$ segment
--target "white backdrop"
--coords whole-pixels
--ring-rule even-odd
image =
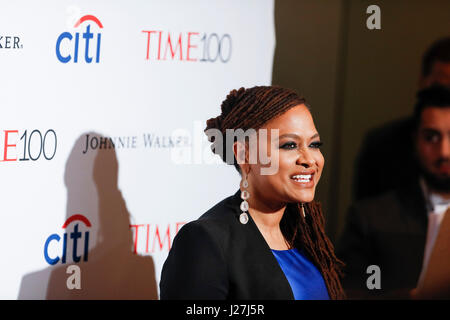
[[[238,189],[239,177],[233,167],[221,163],[213,157],[203,131],[206,119],[219,114],[221,102],[232,88],[270,84],[275,42],[273,0],[111,1],[0,1],[0,190],[1,214],[0,235],[1,252],[0,299],[143,298],[157,298],[161,268],[177,230],[185,223],[195,219],[220,200],[234,193]],[[70,275],[66,272],[69,265],[78,265],[81,271],[81,289],[68,290],[66,281]]]

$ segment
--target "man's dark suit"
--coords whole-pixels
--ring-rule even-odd
[[[371,197],[380,195],[392,189],[412,184],[418,179],[419,171],[415,159],[413,136],[414,125],[412,117],[406,117],[385,124],[368,132],[362,142],[361,147],[356,159],[353,186],[353,196],[356,201],[360,200],[366,197]],[[389,170],[386,169],[386,163],[389,163]]]
[[[160,299],[283,299],[287,300],[294,298],[290,285],[272,252],[249,214],[248,224],[239,223],[240,208],[240,189],[234,195],[227,198],[217,204],[198,219],[183,226],[175,238],[167,259],[164,264],[161,276],[160,289]],[[286,210],[291,210],[292,206],[288,205]]]
[[[361,200],[352,206],[347,217],[347,223],[337,247],[337,255],[347,265],[345,271],[347,275],[343,278],[343,284],[349,297],[360,298],[373,296],[398,298],[404,297],[408,290],[416,287],[422,267],[428,222],[426,204],[421,188],[418,183],[374,197]],[[368,290],[366,284],[367,278],[371,275],[366,273],[368,265],[376,265],[380,267],[381,273],[381,290]]]

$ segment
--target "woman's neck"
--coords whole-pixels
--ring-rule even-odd
[[[271,249],[283,250],[288,249],[286,242],[280,228],[280,222],[286,208],[286,204],[280,203],[276,204],[272,201],[263,197],[252,189],[250,198],[246,201],[249,203],[249,213]]]
[[[268,198],[261,194],[257,190],[251,189],[253,190],[248,190],[250,194],[250,198],[246,200],[249,204],[252,214],[255,214],[261,222],[265,225],[269,227],[278,227],[286,207],[285,203],[273,201],[274,200]],[[241,192],[243,189],[241,186]]]

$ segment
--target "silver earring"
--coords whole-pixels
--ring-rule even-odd
[[[304,219],[305,217],[305,212],[304,205],[305,204],[301,203],[301,209]]]
[[[240,215],[239,220],[241,224],[245,224],[248,222],[249,218],[247,213],[245,212],[249,210],[249,205],[247,201],[246,201],[250,196],[249,192],[246,190],[242,190],[241,193],[241,199],[243,200],[241,203],[240,208],[242,212]],[[247,188],[248,186],[248,182],[246,179],[246,178],[247,177],[243,178],[242,184],[243,188]]]

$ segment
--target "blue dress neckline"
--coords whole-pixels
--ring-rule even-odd
[[[302,251],[295,248],[291,249],[281,250],[270,249],[278,262],[288,281],[293,293],[295,300],[330,300],[326,285],[322,275],[316,267],[307,257]]]

